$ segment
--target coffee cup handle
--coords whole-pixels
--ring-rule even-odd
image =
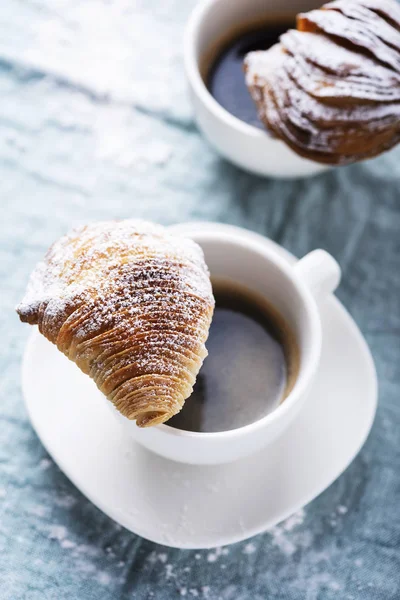
[[[297,275],[307,286],[317,299],[333,293],[338,286],[341,278],[341,270],[339,265],[335,259],[327,252],[321,249],[317,249],[309,253],[301,259],[295,264],[294,269]]]

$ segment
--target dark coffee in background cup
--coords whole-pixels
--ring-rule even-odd
[[[279,36],[295,26],[295,17],[288,15],[280,15],[271,20],[255,23],[249,23],[228,33],[217,43],[204,60],[202,71],[204,80],[211,94],[220,105],[237,118],[253,126],[264,129],[264,125],[259,120],[256,107],[246,86],[243,68],[243,61],[247,53],[258,50],[266,50],[279,41]]]
[[[170,420],[167,424],[178,429],[201,432],[211,432],[231,430],[256,421],[277,408],[291,390],[297,377],[299,366],[299,351],[293,334],[281,314],[262,297],[234,283],[225,281],[212,282],[216,306],[208,340],[206,345],[209,353],[198,376],[192,395],[186,402],[181,412]]]

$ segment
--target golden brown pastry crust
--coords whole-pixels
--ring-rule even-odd
[[[251,94],[257,105],[260,117],[268,129],[284,141],[301,156],[326,164],[347,164],[377,155],[400,142],[400,6],[393,0],[337,0],[318,9],[297,16],[297,28],[282,35],[279,43],[267,51],[249,53],[245,60],[246,79]]]
[[[76,229],[56,242],[32,274],[26,296],[16,309],[22,321],[38,325],[42,334],[95,381],[98,387],[125,417],[135,420],[140,427],[163,423],[178,412],[189,395],[206,354],[205,344],[212,318],[214,303],[208,270],[200,247],[190,240],[172,235],[163,227],[142,221],[126,221],[97,223]]]

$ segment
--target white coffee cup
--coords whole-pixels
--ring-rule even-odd
[[[211,223],[190,223],[172,227],[175,233],[194,239],[202,248],[212,277],[230,279],[262,295],[275,306],[286,320],[296,338],[300,352],[300,366],[297,378],[289,395],[274,411],[255,422],[233,430],[208,433],[199,433],[179,430],[165,424],[147,428],[138,428],[136,423],[125,418],[108,403],[124,428],[140,444],[160,455],[173,460],[193,464],[215,464],[229,462],[253,453],[276,439],[286,428],[297,414],[306,398],[319,364],[322,336],[320,319],[317,301],[332,293],[340,281],[340,269],[336,261],[324,250],[315,250],[299,261],[295,266],[291,266],[259,236],[236,227]]]
[[[304,177],[316,174],[326,170],[331,167],[301,158],[283,142],[273,137],[266,131],[261,130],[242,121],[231,114],[216,101],[207,89],[201,74],[201,63],[205,56],[232,30],[244,24],[263,20],[270,15],[282,15],[282,11],[292,15],[321,6],[321,0],[290,0],[284,3],[280,0],[205,0],[198,3],[187,24],[184,41],[184,54],[185,68],[197,123],[207,139],[217,150],[220,154],[238,166],[257,175],[285,178]]]

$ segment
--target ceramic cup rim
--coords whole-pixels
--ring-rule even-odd
[[[216,228],[214,223],[207,232],[207,223],[195,230],[196,224],[187,223],[174,227],[176,231],[193,239],[201,246],[202,240],[234,243],[242,247],[256,252],[267,261],[272,262],[295,287],[307,316],[307,327],[312,346],[305,364],[302,356],[299,372],[293,388],[289,394],[279,406],[267,415],[253,422],[231,430],[212,432],[193,432],[174,428],[165,424],[155,426],[159,433],[183,439],[212,440],[220,440],[244,437],[256,431],[263,429],[280,420],[304,397],[314,377],[319,364],[322,345],[322,328],[317,304],[310,289],[304,281],[296,275],[293,265],[288,264],[275,250],[254,239],[251,239],[240,233],[240,228],[232,228],[221,225]],[[190,232],[184,233],[190,228]]]
[[[227,0],[204,0],[195,7],[190,16],[187,23],[184,34],[183,52],[185,69],[187,78],[197,96],[201,99],[202,102],[215,117],[224,122],[227,126],[235,129],[239,132],[255,139],[260,139],[267,138],[269,143],[274,143],[280,145],[284,143],[280,140],[276,139],[269,133],[267,129],[262,130],[244,122],[230,113],[216,101],[207,88],[200,72],[199,63],[195,49],[200,28],[210,9],[218,3],[224,2]]]

